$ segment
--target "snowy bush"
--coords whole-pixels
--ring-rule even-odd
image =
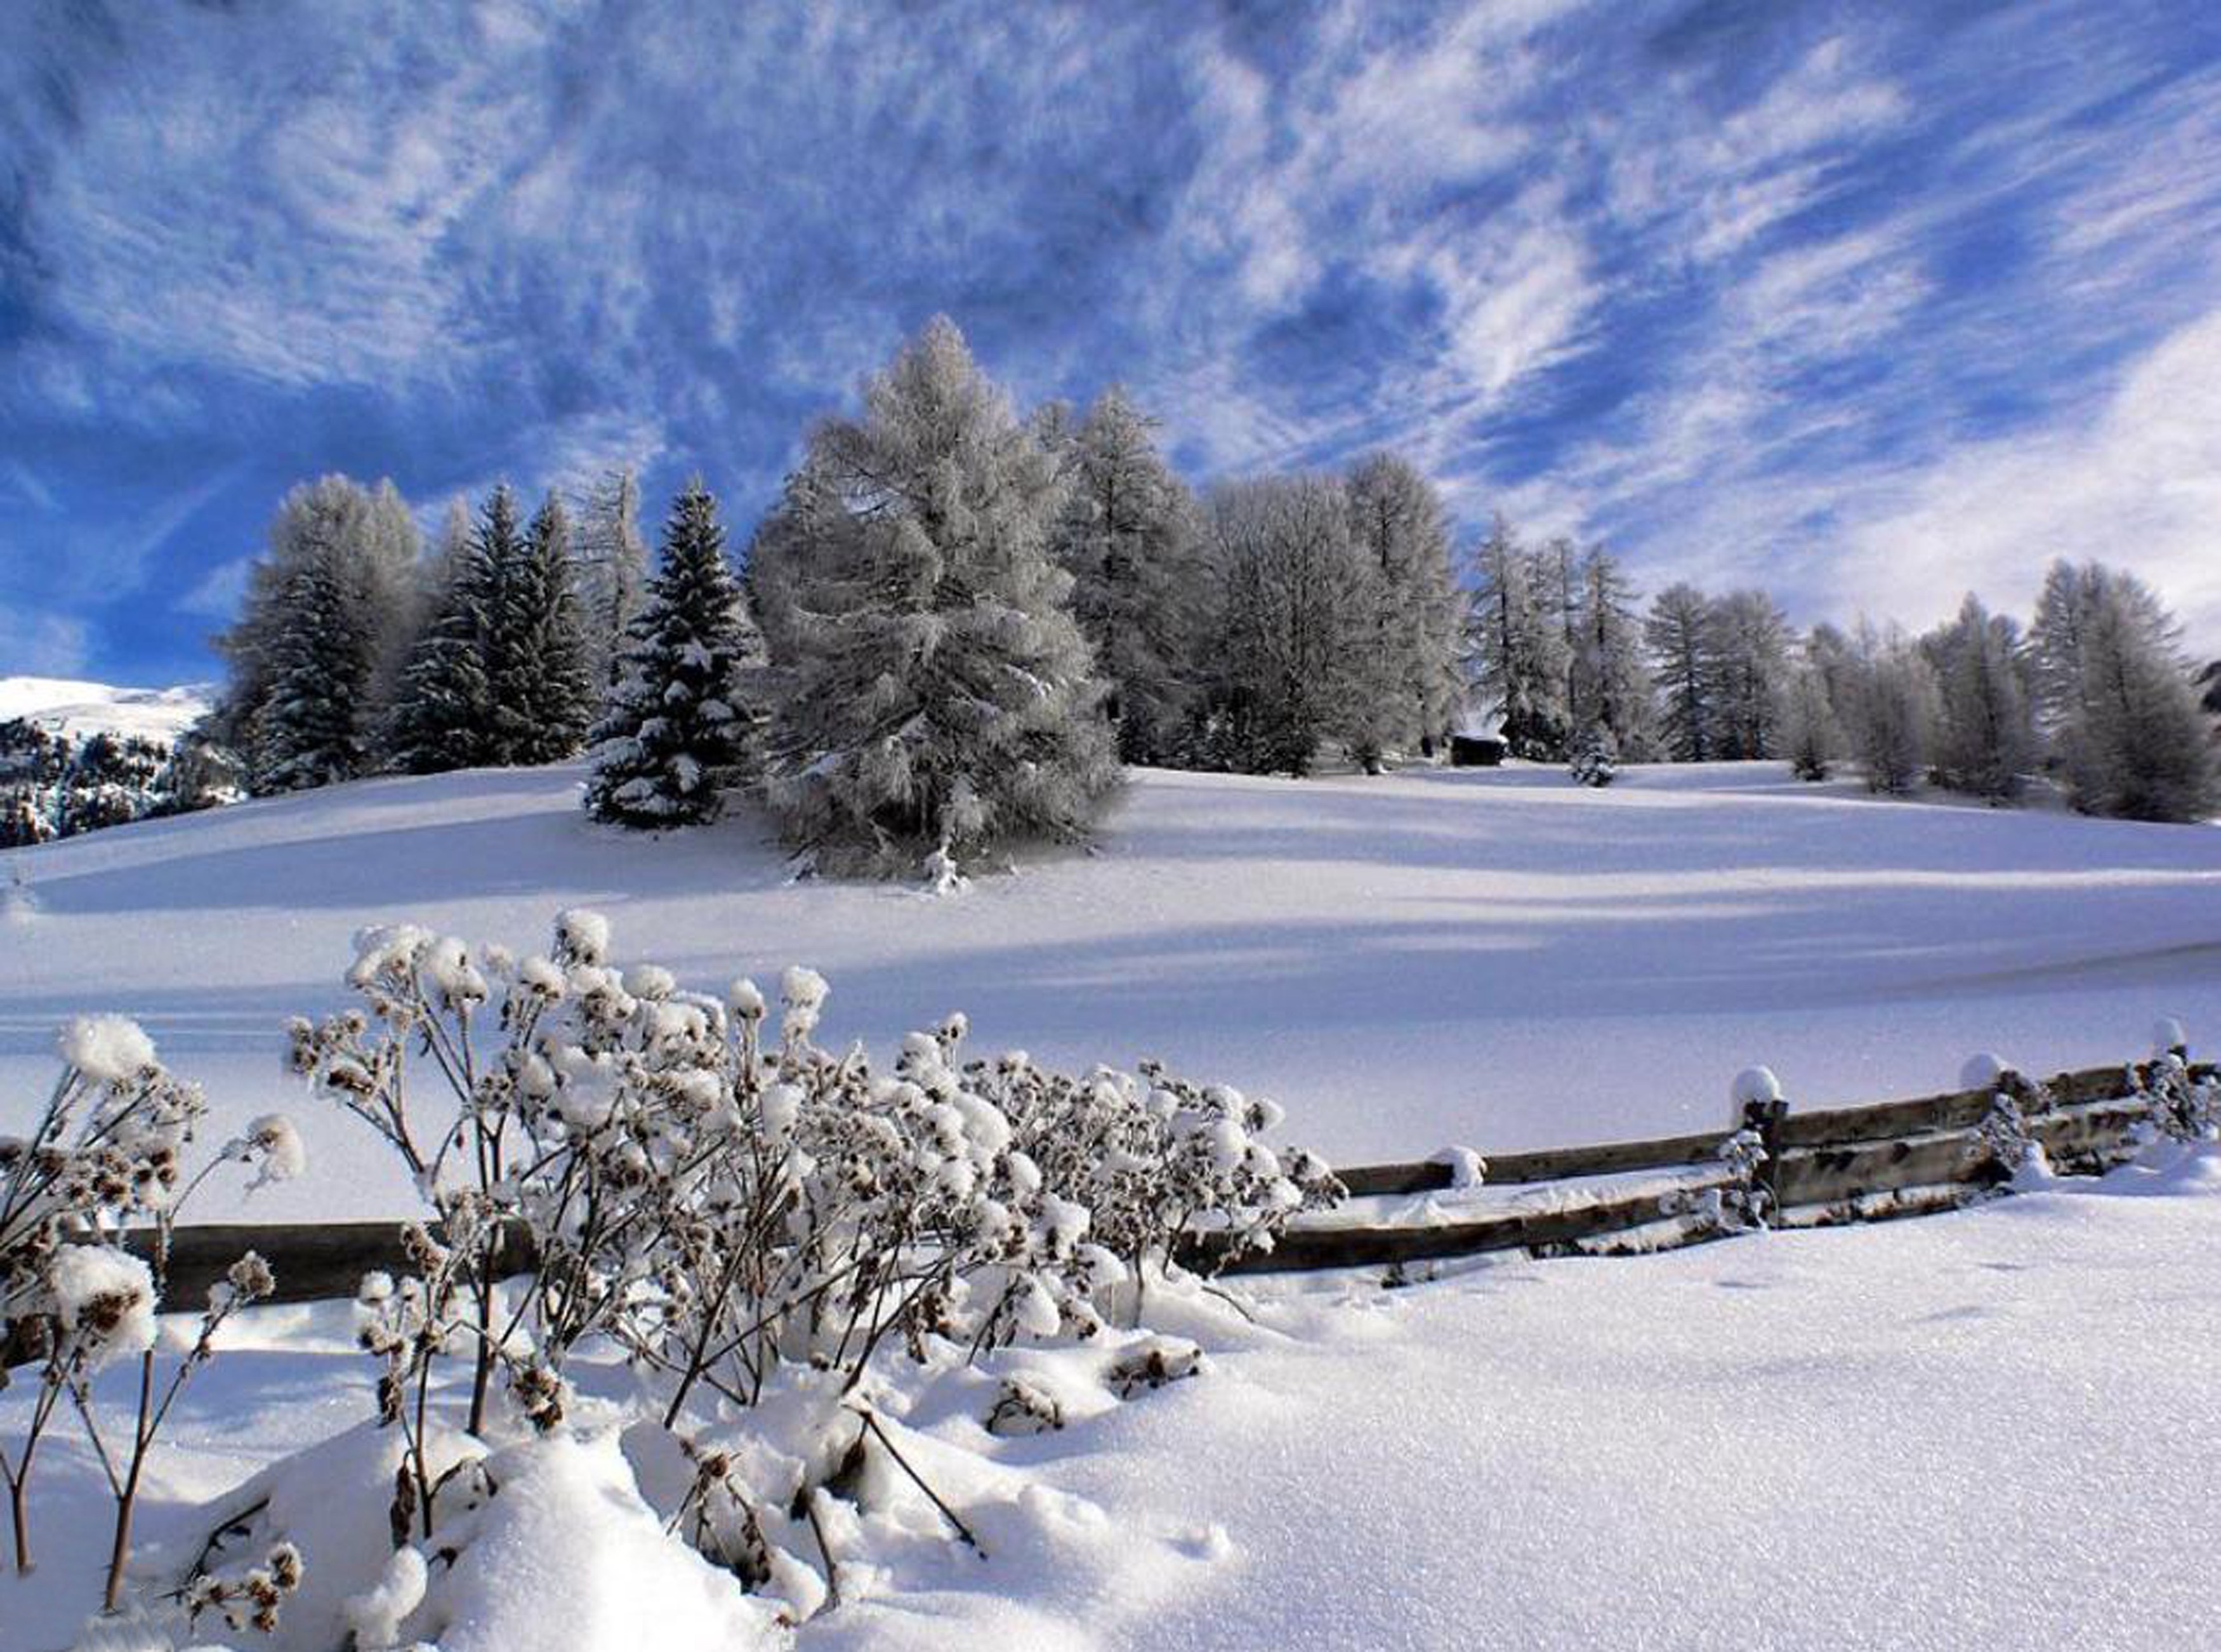
[[[1599,726],[1586,729],[1575,742],[1569,760],[1569,773],[1576,784],[1585,786],[1600,788],[1610,785],[1615,779],[1618,754],[1617,745],[1609,730]]]
[[[778,1568],[755,1559],[785,1510],[809,1509],[870,1430],[869,1376],[885,1354],[923,1364],[972,1358],[1019,1339],[1091,1338],[1140,1313],[1148,1281],[1267,1247],[1290,1217],[1342,1196],[1323,1163],[1261,1140],[1280,1117],[1272,1104],[1163,1072],[1057,1073],[1017,1053],[966,1061],[964,1017],[906,1038],[891,1069],[878,1073],[860,1048],[835,1055],[816,1042],[828,987],[811,970],[785,972],[776,1029],[764,992],[741,979],[719,998],[683,990],[666,969],[609,964],[606,924],[591,914],[564,913],[549,954],[517,957],[406,926],[365,932],[349,978],[366,1007],[293,1029],[296,1065],[401,1154],[439,1220],[409,1230],[404,1274],[366,1279],[359,1302],[365,1349],[381,1361],[379,1416],[407,1439],[392,1524],[397,1537],[438,1527],[443,1482],[419,1447],[438,1361],[453,1350],[474,1361],[468,1433],[500,1424],[488,1408],[491,1377],[503,1375],[516,1417],[541,1434],[559,1431],[573,1408],[565,1369],[581,1341],[605,1338],[638,1372],[661,1428],[674,1431],[748,1412],[740,1442],[704,1448],[685,1524],[703,1549],[756,1579]],[[445,1094],[429,1116],[410,1068],[428,1058]],[[511,1254],[532,1258],[505,1303],[496,1285]]]
[[[72,1019],[57,1040],[64,1069],[27,1138],[0,1137],[0,1386],[17,1359],[30,1366],[36,1390],[23,1438],[0,1451],[0,1474],[9,1490],[15,1562],[19,1573],[31,1569],[27,1489],[41,1443],[66,1399],[107,1476],[116,1512],[104,1605],[111,1613],[120,1606],[136,1504],[148,1457],[175,1399],[192,1374],[212,1357],[217,1332],[235,1311],[270,1294],[275,1285],[266,1263],[249,1251],[211,1291],[193,1338],[166,1383],[157,1383],[155,1314],[163,1304],[174,1225],[180,1209],[215,1169],[228,1162],[254,1166],[260,1182],[288,1178],[303,1167],[299,1139],[286,1119],[263,1117],[190,1176],[184,1158],[206,1108],[200,1092],[168,1073],[143,1029],[125,1017],[101,1014]],[[101,1415],[90,1381],[103,1366],[135,1359],[138,1366],[136,1417],[124,1423]]]

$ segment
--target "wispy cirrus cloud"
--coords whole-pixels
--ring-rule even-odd
[[[810,415],[840,400],[926,314],[948,310],[1023,400],[1131,385],[1197,479],[1399,446],[1430,468],[1469,524],[1501,507],[1533,528],[1608,537],[1646,579],[1767,583],[1803,615],[1930,605],[1944,535],[2003,602],[2026,585],[2043,516],[2132,523],[2112,554],[2153,573],[2221,643],[2221,599],[2199,577],[2207,322],[2221,307],[2221,22],[2164,0],[1997,8],[1536,0],[1242,7],[958,4],[604,3],[153,9],[28,0],[0,15],[0,605],[78,628],[36,645],[121,674],[205,674],[197,639],[285,485],[328,468],[393,477],[429,510],[501,475],[534,491],[630,458],[660,490],[698,467],[727,491],[739,529],[770,497]]]

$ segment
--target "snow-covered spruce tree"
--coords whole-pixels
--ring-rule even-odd
[[[264,794],[310,789],[353,778],[371,769],[375,751],[366,715],[378,666],[375,636],[355,623],[348,572],[337,558],[325,554],[306,560],[289,580],[280,607],[284,618],[262,651],[268,689],[253,726],[249,760],[254,790]]]
[[[1870,791],[1903,796],[1915,789],[1928,770],[1941,700],[1933,666],[1918,647],[1894,631],[1884,637],[1862,623],[1857,643],[1858,682],[1847,719],[1849,743]]]
[[[645,598],[649,574],[648,547],[639,528],[640,488],[635,467],[626,464],[604,472],[583,500],[574,536],[579,592],[592,679],[599,691],[616,685],[626,637]]]
[[[1755,589],[1731,592],[1713,601],[1708,618],[1710,664],[1712,679],[1714,756],[1729,760],[1761,760],[1778,755],[1781,692],[1786,678],[1792,635],[1786,619],[1767,595]]]
[[[1694,585],[1679,582],[1657,594],[1643,623],[1643,636],[1661,701],[1659,731],[1667,754],[1676,762],[1704,762],[1717,755],[1716,689],[1711,604]]]
[[[1570,671],[1570,711],[1576,728],[1600,728],[1608,733],[1620,760],[1646,761],[1655,750],[1656,711],[1653,685],[1643,660],[1642,624],[1629,584],[1615,559],[1601,547],[1591,548],[1578,566],[1573,605],[1574,635]]]
[[[1189,665],[1195,654],[1199,594],[1199,526],[1194,498],[1156,450],[1152,422],[1115,386],[1103,393],[1080,423],[1064,438],[1061,456],[1069,491],[1052,530],[1054,554],[1073,579],[1072,613],[1094,652],[1097,673],[1106,686],[1105,710],[1117,729],[1120,759],[1134,764],[1164,764],[1175,755],[1185,733],[1194,684]]]
[[[492,724],[493,695],[489,673],[488,639],[502,602],[502,580],[518,560],[521,544],[514,494],[504,482],[490,493],[466,550],[447,570],[447,578],[404,670],[389,726],[388,748],[391,767],[409,773],[430,773],[498,762],[500,749]]]
[[[2187,821],[2205,818],[2221,805],[2210,732],[2178,646],[2178,627],[2154,591],[2131,575],[2091,562],[2077,567],[2061,562],[2050,570],[2030,641],[2047,719],[2061,754],[2074,805],[2086,811],[2149,820]]]
[[[485,643],[491,760],[508,765],[534,765],[558,761],[577,754],[593,720],[597,698],[575,590],[567,520],[559,497],[551,491],[515,548],[513,563],[499,576]]]
[[[1462,630],[1464,597],[1456,579],[1445,512],[1434,485],[1410,462],[1395,454],[1380,453],[1359,461],[1347,479],[1352,533],[1360,556],[1376,571],[1378,662],[1369,673],[1375,700],[1360,709],[1373,723],[1359,759],[1392,747],[1431,755],[1445,747],[1463,704]]]
[[[1208,510],[1213,554],[1222,581],[1215,692],[1225,754],[1235,767],[1254,773],[1309,773],[1323,743],[1348,733],[1363,680],[1355,668],[1373,614],[1370,572],[1351,542],[1347,498],[1338,478],[1300,474],[1227,484],[1212,492]]]
[[[1563,618],[1553,599],[1549,563],[1544,554],[1521,547],[1506,520],[1499,514],[1474,554],[1474,579],[1467,618],[1467,646],[1480,699],[1498,716],[1506,744],[1514,755],[1548,761],[1562,756],[1568,729],[1568,662]]]
[[[1051,529],[1065,502],[1057,468],[975,362],[954,324],[938,316],[867,385],[861,418],[826,420],[811,433],[805,467],[829,502],[811,521],[811,556],[785,572],[766,794],[791,844],[831,869],[911,870],[938,848],[969,855],[997,843],[1085,836],[1119,783],[1114,742],[1088,648],[1071,611],[1072,579],[1051,554]]]
[[[1809,658],[1792,668],[1784,698],[1780,735],[1781,751],[1799,779],[1813,782],[1825,780],[1842,748],[1843,738],[1823,669]]]
[[[1930,761],[1943,785],[1993,801],[2008,801],[2018,794],[2023,775],[2034,760],[2035,734],[2025,687],[2018,627],[2008,616],[1990,615],[1977,598],[1969,594],[1955,621],[1923,638],[1922,648],[1937,673],[1938,714]]]
[[[753,783],[761,772],[761,720],[751,678],[763,665],[762,641],[729,561],[716,501],[697,478],[677,497],[666,528],[661,558],[627,642],[622,676],[594,732],[594,764],[585,806],[597,818],[643,830],[702,823],[716,818],[729,791]]]
[[[1594,788],[1607,786],[1616,779],[1618,757],[1617,747],[1609,729],[1599,724],[1592,724],[1576,735],[1572,742],[1568,765],[1570,775],[1576,784]]]
[[[314,600],[320,610],[316,622],[336,659],[367,658],[370,670],[353,690],[352,729],[326,751],[328,772],[341,779],[364,772],[372,752],[380,710],[391,689],[416,614],[413,574],[419,543],[414,517],[390,481],[370,489],[341,475],[328,475],[290,491],[268,529],[268,548],[250,570],[241,616],[215,643],[228,665],[227,682],[203,730],[205,740],[237,754],[254,789],[266,789],[256,753],[274,686],[280,648],[297,667],[300,633],[309,623],[297,611],[299,602]],[[290,730],[278,746],[288,758],[302,751],[305,730]],[[322,570],[314,580],[300,578],[312,566]]]

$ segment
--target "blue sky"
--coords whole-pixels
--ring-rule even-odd
[[[2207,1],[1976,3],[1515,0],[1501,4],[646,4],[13,3],[0,9],[0,668],[156,682],[210,673],[206,648],[285,485],[325,469],[391,478],[435,520],[450,496],[504,475],[530,489],[635,459],[656,495],[698,466],[745,531],[793,458],[799,434],[931,312],[946,310],[1023,402],[1129,385],[1194,480],[1400,447],[1433,473],[1468,527],[1490,513],[1611,543],[1644,582],[1763,583],[1803,622],[1869,612],[1928,623],[1970,586],[2019,608],[2053,554],[2098,555],[2144,573],[2221,652],[2221,9]]]

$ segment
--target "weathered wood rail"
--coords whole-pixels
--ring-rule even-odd
[[[2153,1111],[2154,1063],[2130,1063],[2061,1073],[2038,1086],[2011,1073],[1997,1085],[1908,1099],[1799,1112],[1780,1103],[1757,1108],[1730,1130],[1486,1156],[1483,1186],[1550,1189],[1536,1202],[1436,1220],[1328,1221],[1291,1226],[1271,1251],[1237,1257],[1229,1272],[1264,1273],[1410,1265],[1514,1249],[1546,1255],[1664,1248],[1743,1230],[1724,1214],[1729,1198],[1761,1190],[1767,1224],[1806,1228],[1955,1209],[2011,1179],[1983,1132],[2003,1091],[2020,1107],[2026,1133],[2062,1173],[2096,1173],[2127,1160]],[[325,1223],[187,1226],[175,1231],[169,1266],[169,1301],[196,1304],[246,1249],[259,1251],[272,1266],[280,1304],[353,1297],[364,1273],[404,1269],[401,1222],[378,1221]],[[1451,1190],[1457,1167],[1438,1160],[1347,1167],[1339,1175],[1354,1198],[1384,1198]],[[1761,1136],[1767,1157],[1748,1178],[1723,1159],[1723,1148],[1746,1125]],[[513,1273],[530,1271],[535,1255],[529,1231],[512,1221],[505,1233],[501,1260]],[[1186,1260],[1211,1263],[1215,1245],[1201,1234]],[[2214,1078],[2213,1064],[2191,1067],[2193,1081]],[[143,1253],[149,1236],[141,1230],[128,1241]]]

